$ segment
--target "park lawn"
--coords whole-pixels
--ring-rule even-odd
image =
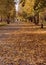
[[[6,26],[7,24],[8,23],[2,22],[1,21],[0,26]]]

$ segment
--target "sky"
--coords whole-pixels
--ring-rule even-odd
[[[17,12],[19,9],[19,4],[20,0],[15,0],[16,3],[15,6]]]

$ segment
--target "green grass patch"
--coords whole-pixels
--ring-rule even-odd
[[[6,26],[7,24],[3,22],[1,24],[0,22],[0,26]]]

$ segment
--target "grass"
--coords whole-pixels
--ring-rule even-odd
[[[8,25],[4,22],[2,22],[1,24],[0,22],[0,26],[4,26]]]

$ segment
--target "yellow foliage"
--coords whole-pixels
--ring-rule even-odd
[[[26,12],[29,16],[30,15],[34,13],[33,7],[34,5],[34,0],[26,0],[25,6],[23,8],[20,4],[21,7],[20,10]],[[21,9],[22,9],[23,10],[21,10]]]

